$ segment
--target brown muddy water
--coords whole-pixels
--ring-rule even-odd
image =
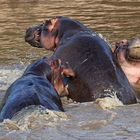
[[[9,85],[21,75],[25,68],[31,61],[46,55],[50,56],[52,54],[41,49],[32,48],[24,42],[25,29],[30,25],[37,24],[47,18],[50,18],[56,16],[67,16],[78,20],[88,26],[92,29],[102,34],[113,46],[116,41],[126,38],[130,39],[133,37],[140,37],[140,0],[74,0],[46,0],[23,0],[0,0],[0,100],[2,100],[5,91]],[[133,140],[140,140],[140,104],[126,106],[122,106],[120,102],[115,99],[112,101],[107,100],[103,101],[98,101],[98,103],[74,103],[64,100],[63,100],[66,113],[53,112],[48,110],[35,107],[26,108],[14,117],[12,121],[8,120],[0,124],[0,140],[73,140],[122,140],[126,139]],[[121,105],[112,109],[103,109],[99,106],[112,108],[116,105]]]

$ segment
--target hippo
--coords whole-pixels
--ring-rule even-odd
[[[115,44],[114,55],[116,58],[118,62],[122,68],[128,79],[130,83],[136,92],[136,97],[140,99],[140,39],[136,38],[134,38],[129,41],[126,39],[123,40],[118,42]]]
[[[59,95],[63,93],[65,89],[62,80],[65,78],[61,78],[61,72],[62,72],[68,77],[69,77],[73,74],[71,70],[65,67],[61,70],[60,64],[58,60],[53,61],[49,60],[45,57],[44,58],[37,60],[28,66],[21,77],[16,80],[8,89],[6,93],[0,109],[0,118],[2,122],[4,118],[5,119],[11,119],[16,113],[22,109],[31,105],[39,105],[51,110],[60,111],[64,111]],[[70,70],[70,74],[68,74],[69,72]]]
[[[120,101],[124,104],[132,104],[137,102],[134,92],[129,83],[124,73],[119,65],[115,59],[108,43],[99,35],[96,32],[92,31],[81,23],[75,20],[65,17],[57,17],[50,20],[46,20],[45,22],[35,26],[30,27],[26,30],[25,39],[26,42],[35,47],[42,48],[53,51],[51,59],[60,59],[63,65],[68,64],[75,73],[75,77],[71,79],[67,80],[67,86],[68,94],[67,96],[75,101],[80,102],[85,102],[94,101],[98,98],[111,97],[116,95]]]

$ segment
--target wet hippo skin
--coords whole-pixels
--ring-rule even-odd
[[[67,84],[68,84],[69,97],[76,101],[80,102],[93,101],[97,99],[97,98],[110,97],[116,94],[119,99],[125,104],[129,104],[136,103],[136,99],[134,93],[134,92],[121,68],[116,61],[109,46],[107,42],[96,33],[92,31],[79,22],[65,17],[58,17],[51,20],[48,20],[41,24],[37,26],[28,28],[25,37],[25,41],[35,47],[44,48],[47,50],[50,50],[54,52],[51,58],[54,59],[60,59],[64,65],[67,64],[70,66],[75,73],[75,78],[69,80]]]
[[[114,51],[114,55],[116,58],[118,62],[122,68],[128,79],[130,83],[136,92],[136,96],[140,99],[140,39],[136,38],[134,38],[130,40],[129,41],[125,39],[116,43]]]
[[[48,60],[47,58],[43,58],[43,59],[38,60],[29,65],[21,77],[14,82],[8,89],[5,95],[5,97],[1,106],[0,117],[1,121],[4,119],[11,118],[14,116],[13,115],[25,107],[32,105],[40,105],[51,110],[62,111],[64,111],[62,106],[61,101],[54,87],[50,81],[51,81],[52,74],[50,65],[48,64]]]

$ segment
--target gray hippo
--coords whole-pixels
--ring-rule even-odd
[[[40,105],[48,109],[58,111],[64,111],[59,95],[59,94],[63,94],[63,93],[65,89],[62,80],[66,78],[65,77],[61,77],[61,73],[69,78],[73,75],[74,75],[71,69],[63,67],[60,66],[60,62],[57,60],[51,61],[49,60],[45,57],[34,62],[28,66],[22,76],[15,81],[8,89],[6,92],[5,96],[0,108],[0,120],[3,121],[3,119],[11,119],[16,113],[22,109],[31,105]]]
[[[113,51],[114,51],[114,55],[116,58],[118,62],[122,68],[128,79],[130,83],[133,87],[136,92],[137,97],[140,99],[140,39],[136,38],[133,39],[129,41],[125,39],[116,43],[115,48]]]
[[[119,65],[115,59],[109,46],[107,42],[96,33],[85,26],[79,22],[69,18],[65,17],[57,17],[50,20],[46,20],[45,22],[33,27],[29,27],[26,32],[25,41],[35,47],[41,48],[45,48],[46,50],[50,50],[54,52],[51,58],[54,59],[60,59],[64,65],[66,64],[70,66],[75,73],[75,77],[67,81],[69,95],[67,96],[78,102],[82,102],[93,101],[99,98],[110,97],[115,94],[123,104],[132,104],[137,102],[134,92],[129,83],[124,73]]]

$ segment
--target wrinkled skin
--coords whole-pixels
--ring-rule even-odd
[[[140,50],[139,52],[140,48],[140,40],[137,38],[135,38],[129,41],[127,40],[123,40],[121,41],[116,43],[115,47],[114,54],[118,62],[122,68],[128,79],[131,84],[134,88],[134,89],[136,92],[137,97],[140,99]]]
[[[93,101],[98,98],[109,97],[116,94],[119,99],[125,104],[129,104],[136,103],[136,99],[133,91],[125,75],[120,67],[114,58],[111,50],[109,46],[106,41],[97,34],[86,27],[82,24],[74,20],[64,17],[57,17],[57,18],[47,21],[43,24],[37,25],[40,26],[40,31],[37,38],[39,38],[38,44],[37,48],[41,46],[47,50],[51,50],[55,52],[53,54],[51,59],[60,59],[65,66],[66,62],[72,69],[75,73],[75,78],[69,79],[68,84],[69,97],[76,101],[80,102]],[[32,31],[36,32],[36,27],[29,27],[26,32],[25,40],[32,45],[36,41],[34,36],[34,39],[30,40],[29,37],[33,35]]]
[[[67,83],[64,82],[70,79],[70,78],[74,78],[75,76],[75,72],[69,67],[71,66],[61,65],[61,61],[60,59],[56,59],[58,60],[50,61],[49,63],[51,67],[52,72],[51,73],[51,82],[54,87],[56,90],[59,96],[63,97],[64,96],[69,94],[67,88]]]
[[[61,69],[60,62],[57,60],[53,61],[49,61],[46,57],[42,59],[38,60],[29,65],[22,76],[15,81],[8,89],[5,95],[5,97],[1,106],[0,117],[1,121],[4,119],[11,118],[19,111],[24,108],[31,105],[40,105],[45,107],[51,110],[62,111],[64,111],[58,93],[61,96],[65,89],[62,80],[61,73],[64,72],[66,76],[71,76],[71,73],[67,72],[66,74],[64,71],[68,71],[72,69],[66,68]],[[56,85],[60,85],[59,89],[57,88],[58,86]],[[55,78],[54,76],[55,73]]]

